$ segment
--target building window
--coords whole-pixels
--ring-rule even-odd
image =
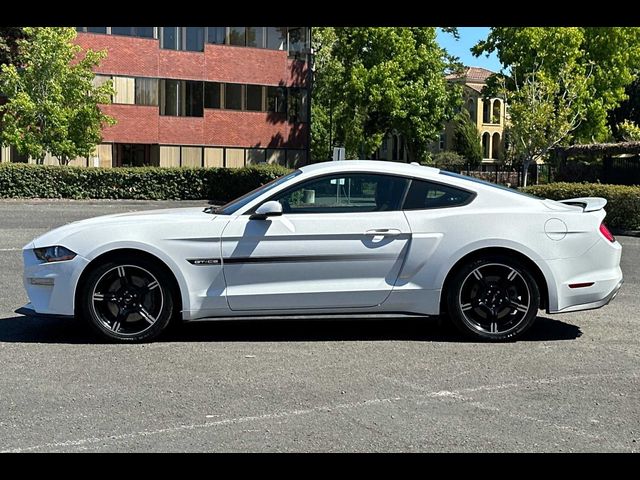
[[[113,82],[114,92],[113,99],[113,103],[135,105],[135,79],[131,77],[125,77],[113,76]]]
[[[218,82],[205,82],[204,87],[204,108],[208,108],[217,109],[221,108],[221,90],[222,84]]]
[[[286,113],[286,89],[283,87],[276,87],[270,86],[266,88],[266,108],[268,112],[282,113]]]
[[[440,151],[441,151],[445,150],[446,142],[446,137],[445,133],[441,133],[439,137],[439,147]]]
[[[486,99],[482,101],[483,105],[483,123],[488,124],[492,123],[491,122],[491,101],[487,99]]]
[[[233,110],[243,110],[243,85],[239,84],[230,83],[226,83],[225,88],[225,108]]]
[[[495,159],[499,159],[500,157],[500,134],[497,132],[493,134],[492,139],[492,156],[491,158]]]
[[[86,31],[89,33],[106,34],[107,32],[107,27],[86,27]]]
[[[263,87],[259,85],[246,85],[246,110],[255,111],[263,111]]]
[[[111,27],[111,34],[114,35],[133,36],[137,37],[150,38],[154,37],[154,27]]]
[[[274,50],[284,50],[285,48],[287,36],[286,31],[286,27],[266,27],[266,48]]]
[[[490,158],[490,133],[486,132],[482,135],[482,138],[483,158],[487,159]]]
[[[492,123],[496,124],[500,124],[501,122],[501,101],[499,100],[494,100],[493,104],[493,108]]]
[[[152,165],[151,156],[150,145],[144,144],[114,144],[114,166],[121,167],[140,167]]]
[[[204,113],[203,110],[203,92],[204,82],[198,81],[184,81],[185,89],[185,116],[196,117],[202,117]]]
[[[178,116],[203,117],[203,82],[196,81],[174,80],[164,79],[160,81],[160,114],[168,116]]]
[[[185,51],[204,52],[204,27],[181,27],[183,30],[183,34],[185,38],[185,42],[184,43],[186,47]]]
[[[308,27],[288,27],[288,52],[290,56],[294,56],[298,57],[300,55],[308,52]]]
[[[289,120],[295,122],[307,122],[307,92],[305,89],[297,88],[289,88],[288,97],[288,108]]]
[[[161,48],[165,49],[202,52],[204,51],[204,27],[161,27]]]
[[[244,46],[246,45],[246,34],[245,27],[229,27],[229,36],[228,43],[229,45]]]
[[[158,79],[154,78],[135,78],[135,104],[139,105],[158,106]]]
[[[169,49],[178,50],[178,33],[177,31],[178,27],[161,27],[161,48],[165,49]]]
[[[226,27],[207,27],[207,43],[212,44],[224,44],[226,35]]]
[[[160,108],[160,114],[170,116],[179,116],[179,87],[180,81],[176,80],[166,80],[164,79],[160,81],[160,93],[161,97]]]
[[[246,31],[246,46],[251,47],[264,48],[264,27],[245,27]]]

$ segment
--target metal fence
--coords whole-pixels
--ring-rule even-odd
[[[640,185],[640,155],[636,155],[631,157],[618,157],[614,158],[610,157],[603,159],[601,178],[602,183],[626,185]]]
[[[464,168],[454,170],[460,173],[475,178],[510,187],[515,188],[523,186],[524,182],[524,172],[522,167],[505,170],[485,171],[471,170],[469,164]],[[543,164],[532,164],[529,165],[527,180],[527,185],[533,185],[551,183],[555,177],[555,171],[551,165]]]

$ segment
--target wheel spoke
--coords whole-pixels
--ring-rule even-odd
[[[96,301],[104,301],[105,299],[106,298],[104,294],[100,293],[94,293],[93,296],[93,300]]]
[[[125,268],[124,266],[121,266],[117,267],[117,272],[120,279],[121,285],[122,286],[126,286],[129,284],[129,280],[126,275]]]
[[[151,325],[155,323],[157,319],[158,318],[153,317],[144,307],[140,307],[139,311],[138,312],[143,318],[146,321]]]
[[[521,312],[525,313],[527,312],[529,308],[528,305],[524,305],[516,302],[512,300],[512,301],[509,302],[509,306],[514,309]]]

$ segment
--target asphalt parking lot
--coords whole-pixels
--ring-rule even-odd
[[[613,303],[600,310],[552,316],[542,313],[524,340],[506,344],[484,344],[466,341],[436,321],[410,320],[311,322],[265,321],[185,325],[152,345],[114,345],[97,343],[84,327],[72,320],[47,320],[22,317],[12,312],[28,301],[22,287],[21,247],[34,237],[60,224],[102,214],[174,206],[178,202],[40,201],[3,200],[0,209],[0,452],[245,452],[637,452],[640,448],[640,238],[622,237],[625,284]],[[186,207],[206,202],[179,202]]]

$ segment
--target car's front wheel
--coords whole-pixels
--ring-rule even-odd
[[[447,293],[447,305],[449,314],[455,326],[464,333],[477,339],[496,341],[513,340],[521,336],[534,322],[540,306],[540,293],[536,281],[526,267],[514,258],[500,255],[495,255],[478,259],[458,269],[451,280]]]
[[[169,324],[173,315],[174,303],[171,288],[172,283],[166,271],[153,262],[143,258],[126,257],[117,261],[113,260],[102,263],[91,271],[83,282],[79,305],[80,313],[97,333],[110,340],[131,343],[149,341],[161,334]]]

